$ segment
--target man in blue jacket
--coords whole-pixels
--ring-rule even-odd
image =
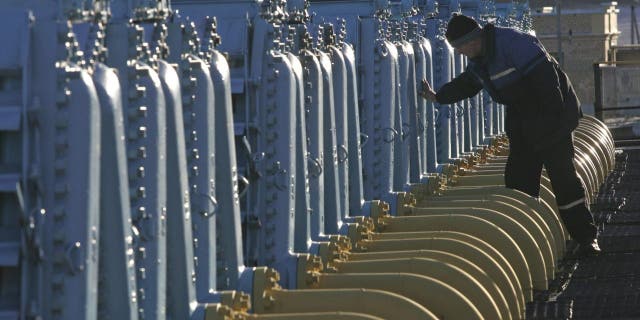
[[[583,186],[577,175],[573,162],[574,150],[572,133],[582,115],[578,99],[569,79],[535,36],[512,29],[499,27],[489,24],[482,27],[472,18],[462,15],[454,15],[447,25],[446,38],[455,49],[470,60],[465,71],[435,92],[427,81],[423,78],[421,97],[440,104],[450,104],[474,96],[483,88],[489,93],[494,101],[506,105],[505,130],[509,139],[510,151],[505,170],[505,185],[509,188],[520,190],[534,197],[539,197],[540,179],[543,164],[546,169],[552,185],[562,220],[572,238],[577,241],[581,252],[595,254],[600,252],[597,240],[597,230],[591,213],[587,205]]]

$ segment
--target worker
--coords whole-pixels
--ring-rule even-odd
[[[509,142],[509,154],[505,169],[505,187],[522,191],[534,197],[539,197],[541,171],[544,165],[550,179],[562,221],[571,237],[577,242],[576,254],[597,254],[601,251],[597,241],[597,229],[586,201],[584,188],[576,172],[573,161],[574,157],[573,132],[582,116],[579,102],[569,79],[535,36],[512,29],[488,24],[482,27],[472,18],[457,13],[449,20],[445,36],[454,49],[468,58],[466,70],[435,92],[427,80],[423,79],[420,95],[425,99],[442,104],[449,104],[475,96],[483,87],[493,100],[506,106],[505,129]]]

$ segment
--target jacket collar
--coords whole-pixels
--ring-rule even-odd
[[[493,60],[495,56],[495,26],[490,23],[483,27],[482,32],[483,30],[482,37],[482,53],[479,57],[472,59],[473,62],[482,65],[486,66],[489,62]]]

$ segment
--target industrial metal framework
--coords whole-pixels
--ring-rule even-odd
[[[494,23],[531,31],[527,4],[486,0],[323,0],[26,0],[1,3],[0,100],[0,319],[521,319],[534,291],[547,289],[566,250],[567,233],[561,222],[548,179],[543,179],[540,199],[503,187],[502,171],[509,148],[504,132],[504,108],[485,94],[451,105],[435,105],[419,97],[420,80],[427,77],[437,88],[463,71],[467,61],[444,40],[445,25],[454,12],[463,12],[483,24]],[[614,165],[614,146],[607,127],[594,118],[585,116],[576,132],[576,163],[591,200]]]

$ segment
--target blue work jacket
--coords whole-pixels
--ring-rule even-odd
[[[549,55],[538,39],[532,35],[508,28],[498,27],[488,23],[482,30],[483,51],[481,56],[470,60],[466,70],[437,91],[436,98],[439,104],[450,104],[474,96],[483,88],[489,93],[494,101],[506,105],[505,131],[510,140],[510,149],[529,148],[538,151],[566,137],[576,128],[582,113],[578,99],[567,75],[561,70],[553,57]]]

